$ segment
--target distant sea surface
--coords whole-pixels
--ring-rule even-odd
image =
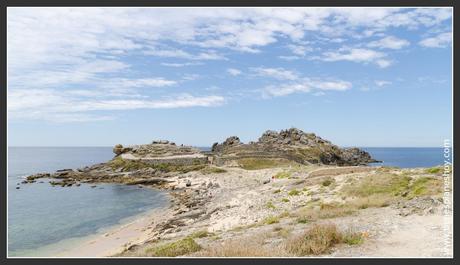
[[[78,187],[52,187],[45,178],[42,183],[24,184],[18,185],[26,175],[42,172],[53,172],[58,169],[82,167],[110,160],[113,156],[112,147],[8,147],[8,256],[50,256],[63,250],[63,246],[70,247],[86,237],[103,231],[108,228],[153,209],[166,206],[168,202],[168,198],[164,192],[147,188],[114,184],[98,184],[94,189],[88,184],[83,184]]]
[[[113,156],[112,147],[8,147],[8,256],[40,256],[53,255],[53,246],[71,245],[79,239],[99,232],[104,229],[117,224],[126,219],[159,207],[167,206],[168,200],[166,194],[160,191],[134,186],[129,186],[113,184],[98,184],[96,188],[91,188],[88,184],[83,184],[79,187],[52,187],[46,179],[41,183],[18,185],[26,175],[42,172],[53,172],[58,169],[82,167],[110,160]],[[443,164],[443,148],[362,148],[371,154],[376,159],[384,162],[376,165],[395,166],[404,168],[421,167],[430,167]],[[210,150],[210,147],[200,147],[201,150]]]
[[[444,163],[444,149],[435,147],[433,148],[403,148],[397,147],[393,148],[371,147],[364,147],[362,149],[370,153],[373,158],[377,160],[382,161],[382,163],[376,163],[371,165],[390,166],[404,168],[427,167],[431,167],[445,164]]]

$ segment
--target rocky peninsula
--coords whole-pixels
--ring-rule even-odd
[[[451,169],[443,167],[407,169],[384,167],[369,167],[368,163],[377,162],[366,152],[357,148],[341,148],[314,134],[293,128],[279,131],[266,131],[257,141],[243,144],[237,136],[228,137],[223,143],[213,143],[211,151],[201,151],[193,147],[180,145],[163,140],[144,145],[126,146],[116,145],[113,150],[115,157],[108,162],[77,169],[65,169],[50,173],[42,173],[27,177],[23,183],[32,183],[41,178],[49,179],[50,185],[66,187],[78,186],[82,183],[120,183],[167,190],[171,196],[171,207],[160,215],[153,215],[143,221],[141,227],[136,227],[143,233],[126,238],[125,242],[102,255],[132,256],[335,256],[447,256],[443,247],[445,220],[442,213],[446,206],[442,198],[446,177],[451,180]],[[88,255],[96,256],[102,254],[94,252]]]

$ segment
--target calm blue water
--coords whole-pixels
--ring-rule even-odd
[[[58,169],[67,168],[76,168],[107,161],[113,157],[112,148],[108,147],[49,147],[8,147],[8,251],[9,256],[28,256],[41,255],[40,251],[42,247],[73,238],[84,237],[96,233],[102,229],[115,225],[124,219],[140,214],[157,207],[163,207],[167,205],[168,199],[165,193],[151,189],[112,184],[98,184],[96,188],[91,188],[88,184],[83,184],[79,187],[52,187],[46,179],[43,183],[26,184],[16,185],[22,180],[23,176],[40,172],[52,172]],[[21,189],[16,189],[18,185]]]
[[[384,162],[382,163],[376,163],[375,165],[389,166],[393,166],[403,168],[428,167],[438,166],[444,164],[444,148],[380,148],[364,147],[362,149],[370,153],[373,158]]]

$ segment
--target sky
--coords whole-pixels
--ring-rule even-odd
[[[206,146],[225,140],[228,136],[237,135],[244,142],[255,140],[267,129],[278,130],[294,127],[314,133],[340,146],[381,147],[442,147],[443,140],[452,138],[452,8],[150,8],[11,8],[7,9],[8,125],[8,145],[13,146],[110,146],[120,143],[124,145],[149,143],[156,139],[168,139],[179,144]]]

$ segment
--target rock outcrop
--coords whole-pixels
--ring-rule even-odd
[[[243,158],[279,158],[294,161],[303,164],[316,163],[314,164],[357,165],[362,165],[377,161],[372,158],[368,153],[358,148],[341,148],[324,139],[312,133],[306,133],[296,128],[292,128],[278,132],[271,130],[266,131],[257,141],[246,144],[241,143],[238,137],[234,136],[228,138],[221,144],[215,143],[211,149],[217,163],[224,163],[229,160],[233,160]]]

